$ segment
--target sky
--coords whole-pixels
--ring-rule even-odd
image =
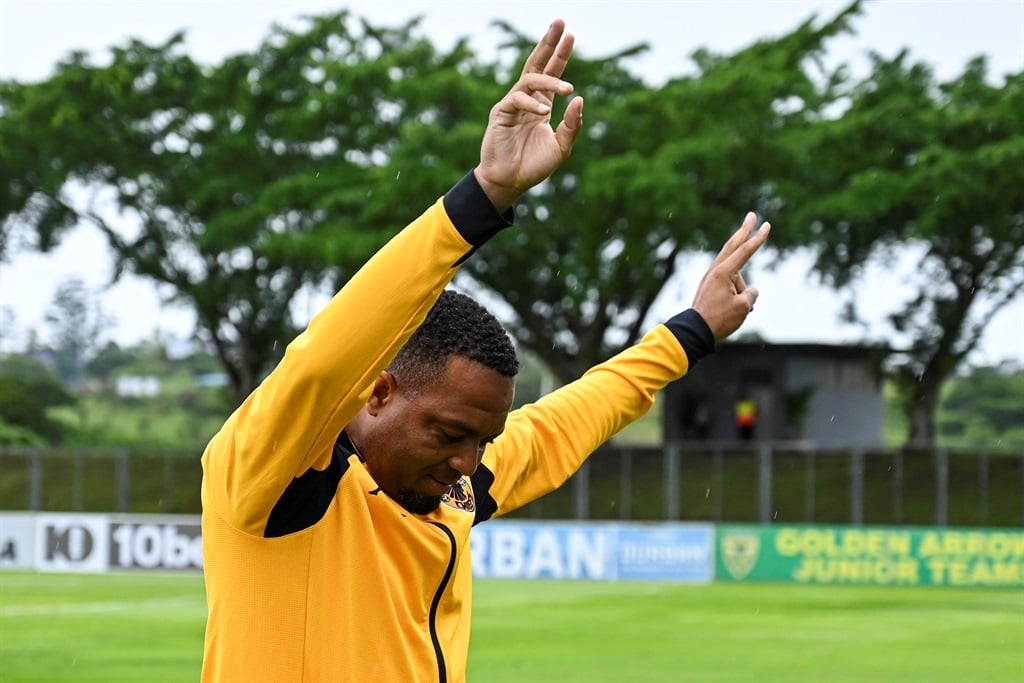
[[[216,63],[228,55],[253,49],[265,38],[272,24],[301,27],[300,17],[346,9],[379,25],[394,25],[420,15],[424,32],[441,48],[467,36],[475,49],[485,53],[499,34],[492,23],[504,19],[525,34],[539,37],[553,18],[561,17],[576,36],[576,51],[589,57],[603,56],[642,42],[650,44],[649,52],[629,63],[632,69],[653,84],[690,71],[689,56],[700,47],[725,54],[742,48],[758,39],[782,34],[814,15],[830,19],[848,3],[823,0],[664,0],[471,2],[451,0],[329,2],[325,0],[176,0],[0,0],[0,78],[30,82],[48,78],[58,61],[73,49],[86,50],[103,64],[109,47],[136,38],[149,42],[164,41],[177,30],[186,30],[186,49],[197,62]],[[970,58],[985,54],[994,76],[1024,70],[1024,0],[874,0],[854,23],[856,35],[838,38],[829,44],[827,60],[864,70],[869,50],[889,57],[906,47],[914,59],[928,63],[940,79],[956,77]],[[30,329],[45,331],[44,317],[59,284],[74,276],[86,282],[114,322],[108,337],[125,345],[152,337],[157,328],[169,337],[188,337],[194,321],[188,311],[165,304],[152,285],[132,277],[110,284],[111,268],[101,237],[86,227],[77,228],[59,249],[47,254],[19,252],[0,264],[0,342],[6,351],[22,346]],[[910,254],[894,268],[872,268],[858,287],[858,298],[869,318],[867,327],[839,324],[840,301],[835,294],[807,279],[808,260],[797,257],[778,265],[769,251],[758,255],[744,276],[762,293],[746,327],[775,342],[841,343],[883,339],[887,329],[881,322],[896,298],[907,298],[916,258]],[[1024,293],[993,320],[972,363],[985,364],[1008,360],[1024,363]],[[710,260],[695,258],[669,284],[652,313],[658,319],[688,306],[696,284]],[[324,301],[321,294],[299,303],[300,316],[310,317]],[[723,239],[734,226],[722,226]]]

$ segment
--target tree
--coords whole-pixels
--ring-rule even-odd
[[[18,225],[31,225],[38,249],[48,250],[76,225],[86,222],[103,232],[116,259],[115,278],[127,271],[156,282],[175,300],[195,310],[200,335],[214,348],[230,380],[234,400],[239,403],[270,369],[298,328],[292,310],[296,296],[331,279],[344,279],[395,231],[394,223],[380,223],[381,202],[372,191],[382,183],[381,168],[395,144],[400,122],[429,116],[431,108],[402,99],[406,90],[417,90],[424,75],[446,71],[450,78],[472,70],[471,56],[461,43],[445,55],[412,33],[414,22],[397,29],[378,29],[342,13],[311,19],[307,32],[293,32],[276,26],[255,53],[235,55],[212,67],[199,66],[183,53],[181,34],[156,47],[135,41],[113,49],[109,67],[91,66],[84,54],[72,54],[48,81],[35,84],[0,82],[0,216],[4,217],[0,254]],[[135,229],[121,230],[116,212],[124,213]]]
[[[858,318],[865,307],[881,302],[858,302],[854,285],[871,259],[891,257],[911,245],[923,252],[913,295],[892,309],[888,319],[895,337],[907,342],[896,350],[892,372],[909,425],[908,444],[928,446],[936,441],[935,417],[943,385],[976,347],[991,317],[1024,292],[1024,127],[1024,72],[1008,76],[1001,85],[990,84],[984,59],[973,60],[959,77],[940,84],[926,66],[911,62],[905,52],[888,61],[875,55],[873,71],[849,90],[849,107],[841,116],[821,122],[805,135],[808,173],[790,195],[797,209],[793,223],[804,226],[819,249],[815,270],[846,297],[851,318]]]
[[[75,398],[61,383],[51,370],[38,360],[22,356],[8,356],[0,360],[0,427],[0,431],[9,438],[17,437],[21,441],[25,441],[25,432],[36,435],[45,442],[58,443],[64,431],[60,424],[47,416],[48,408],[75,404]]]
[[[943,437],[970,443],[1024,444],[1024,421],[1021,416],[1024,403],[1024,368],[1005,363],[998,366],[973,367],[951,379],[943,392],[938,419],[939,433]]]
[[[56,374],[67,386],[75,389],[82,379],[86,365],[102,344],[103,333],[109,321],[98,304],[94,301],[81,278],[73,277],[60,284],[45,318],[50,330],[51,346]]]
[[[861,6],[857,2],[819,27],[814,17],[778,39],[765,40],[727,57],[700,50],[694,57],[697,72],[652,89],[625,68],[627,60],[645,49],[641,45],[604,58],[588,59],[576,53],[565,74],[587,101],[585,134],[557,175],[520,200],[518,219],[528,227],[496,238],[487,248],[486,257],[467,261],[456,283],[490,300],[502,302],[507,324],[520,346],[538,355],[562,382],[570,380],[635,340],[644,332],[649,309],[684,257],[720,244],[729,226],[737,224],[751,207],[768,212],[775,206],[774,181],[799,159],[788,150],[787,131],[802,126],[829,102],[832,74],[819,74],[814,67],[828,39],[846,30]],[[428,127],[417,121],[415,131],[405,128],[392,164],[411,164],[428,150],[431,158],[461,159],[460,146],[475,152],[479,133],[475,126],[468,134],[452,135],[446,119]],[[535,42],[506,26],[512,49],[523,51]],[[493,99],[476,97],[476,103],[489,106]],[[433,141],[429,147],[414,142],[423,138]],[[484,120],[483,108],[473,119]],[[555,103],[556,117],[564,103]],[[397,186],[383,191],[404,192]]]

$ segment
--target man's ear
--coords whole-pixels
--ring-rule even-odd
[[[367,402],[366,407],[369,414],[376,416],[393,398],[397,389],[397,384],[392,374],[386,371],[382,371],[375,381],[371,395]]]

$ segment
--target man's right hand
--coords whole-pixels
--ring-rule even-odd
[[[553,131],[551,125],[553,95],[571,95],[573,86],[560,79],[572,52],[575,37],[570,33],[564,33],[564,21],[556,19],[527,59],[520,78],[510,91],[492,108],[481,148],[481,160],[474,172],[481,187],[499,211],[504,212],[524,193],[551,175],[570,155],[575,141],[582,127],[583,98],[573,98],[566,108],[562,122]]]
[[[727,241],[698,285],[692,306],[703,318],[717,341],[724,339],[738,329],[752,310],[758,295],[757,288],[747,286],[740,270],[767,239],[771,226],[765,221],[755,233],[756,214],[750,212],[746,217],[741,226]]]

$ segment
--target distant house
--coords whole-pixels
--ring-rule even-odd
[[[196,385],[201,388],[217,388],[229,386],[229,379],[227,374],[223,372],[211,372],[198,375],[195,378]]]
[[[728,342],[719,344],[716,353],[704,359],[683,379],[668,386],[662,394],[664,436],[667,441],[759,441],[804,440],[823,447],[877,447],[883,444],[884,403],[879,365],[884,353],[877,347],[813,344],[771,344],[760,342]]]
[[[154,397],[159,395],[161,386],[160,378],[153,375],[123,375],[116,378],[115,389],[117,396],[125,398],[131,398]]]

